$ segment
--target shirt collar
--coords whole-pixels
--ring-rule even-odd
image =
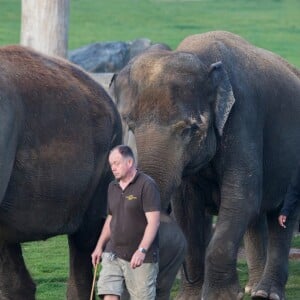
[[[141,172],[141,170],[140,172],[138,168],[137,171],[134,177],[128,185],[128,186],[133,183],[136,182],[136,181],[139,176]],[[115,179],[114,179],[113,183],[114,185],[118,185],[119,187],[119,181]]]

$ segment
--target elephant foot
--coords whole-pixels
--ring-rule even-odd
[[[251,298],[254,299],[258,300],[259,299],[264,299],[279,300],[283,300],[286,298],[282,298],[276,293],[272,293],[268,294],[266,291],[260,290],[259,291],[251,293]]]
[[[218,290],[216,291],[214,290],[210,293],[202,296],[201,300],[239,300],[243,299],[244,295],[244,293],[240,290],[231,290],[227,289],[225,290]]]
[[[283,289],[273,286],[269,285],[265,285],[259,284],[256,288],[252,290],[251,294],[251,298],[254,299],[261,299],[280,300],[284,300],[285,298],[284,292]]]
[[[244,289],[245,294],[250,295],[251,295],[252,291],[254,290],[258,283],[256,282],[251,282],[249,281],[246,285]]]
[[[182,292],[178,292],[180,293],[176,296],[175,300],[199,300],[203,299],[201,297],[201,293],[195,294],[187,294]]]

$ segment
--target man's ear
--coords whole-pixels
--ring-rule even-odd
[[[134,161],[130,156],[128,159],[127,157],[127,162],[129,167],[132,167],[134,165]]]

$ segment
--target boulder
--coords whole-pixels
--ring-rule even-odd
[[[99,42],[87,45],[79,48],[72,51],[69,51],[68,58],[70,61],[80,66],[85,70],[92,73],[114,73],[120,71],[128,62],[131,58],[139,54],[144,51],[148,48],[154,44],[149,39],[145,38],[140,38],[142,39],[137,39],[131,42],[124,42],[120,41],[112,42]],[[170,47],[164,44],[156,44],[165,49],[170,49]]]
[[[129,58],[129,44],[124,42],[105,42],[101,43],[97,42],[99,43],[94,43],[69,52],[68,58],[72,62],[80,66],[84,69],[89,72],[115,72],[119,70],[128,62]]]

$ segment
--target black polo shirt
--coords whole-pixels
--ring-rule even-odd
[[[145,214],[146,212],[157,211],[161,211],[160,196],[158,188],[154,180],[149,176],[138,170],[134,178],[123,191],[118,182],[118,181],[111,182],[108,189],[108,214],[112,216],[110,227],[111,231],[111,237],[105,251],[112,251],[119,257],[125,260],[130,261],[134,253],[137,249],[143,237],[147,222]],[[157,234],[150,248],[148,250],[144,262],[158,262],[158,234]]]

